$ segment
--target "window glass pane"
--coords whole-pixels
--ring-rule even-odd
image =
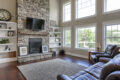
[[[120,0],[105,0],[105,11],[111,11],[115,10],[120,9]]]
[[[88,48],[86,49],[91,48],[95,48],[95,27],[90,27],[88,28],[78,28],[77,31],[77,48]]]
[[[117,27],[117,25],[112,25],[112,35],[113,37],[117,37],[118,32]]]
[[[106,43],[105,45],[111,44],[115,44],[119,46],[120,46],[120,24],[115,24],[117,25],[111,25],[104,27],[106,28],[105,31],[106,29],[106,33],[105,40],[106,38],[105,42],[106,40],[105,44]]]
[[[111,26],[108,26],[107,29],[107,33],[106,31],[107,34],[106,35],[107,37],[111,37],[112,35],[111,30],[112,30]]]
[[[111,44],[112,40],[112,38],[107,38],[106,42],[107,40],[107,44]]]
[[[68,21],[72,20],[71,19],[71,3],[70,2],[63,5],[63,22]]]
[[[80,18],[88,16],[96,14],[95,13],[95,0],[76,0],[76,18]]]
[[[65,29],[64,32],[64,46],[66,47],[70,47],[71,45],[71,29]]]

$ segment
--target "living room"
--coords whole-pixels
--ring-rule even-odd
[[[4,0],[0,0],[0,65],[0,79],[3,80],[120,80],[120,60],[119,62],[120,57],[119,53],[120,53],[119,37],[120,31],[120,9],[119,0]]]

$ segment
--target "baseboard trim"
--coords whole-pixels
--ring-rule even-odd
[[[0,63],[5,63],[10,62],[17,61],[17,60],[16,56],[15,58],[8,58],[0,59]]]
[[[72,53],[68,52],[65,53],[68,55],[69,55],[82,58],[88,59],[88,56],[83,55],[79,54]]]

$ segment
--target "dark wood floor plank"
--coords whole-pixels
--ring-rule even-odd
[[[67,56],[59,56],[54,58],[50,58],[39,60],[31,61],[23,63],[19,63],[15,61],[16,62],[12,62],[0,64],[0,80],[26,80],[22,73],[21,73],[17,67],[17,66],[26,64],[30,64],[32,63],[39,62],[49,60],[57,58],[60,58],[65,60],[69,62],[72,62],[77,64],[82,65],[86,67],[89,67],[91,64],[90,65],[87,59],[85,59],[77,57],[70,56],[66,55]]]

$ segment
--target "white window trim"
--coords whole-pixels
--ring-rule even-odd
[[[109,14],[113,13],[120,12],[120,9],[118,9],[110,11],[106,11],[106,5],[107,7],[106,2],[106,0],[103,0],[103,8],[102,13],[105,14]]]
[[[111,20],[113,21],[109,21],[103,22],[103,31],[102,29],[103,33],[102,31],[103,35],[102,33],[103,39],[103,45],[102,43],[103,47],[102,45],[104,51],[106,47],[106,40],[105,42],[106,38],[106,34],[105,27],[108,25],[113,25],[120,24],[120,20]]]
[[[97,16],[96,13],[95,15],[87,16],[80,18],[75,18],[77,22],[79,20],[92,18]]]
[[[67,48],[71,48],[72,44],[72,33],[71,27],[64,27],[63,30],[63,48]],[[64,31],[68,29],[70,29],[71,31],[71,45],[68,47],[69,46],[65,46],[65,32]]]
[[[71,21],[72,17],[70,15],[70,20],[66,21],[64,21],[64,5],[70,4],[71,6],[71,10],[69,11],[72,11],[72,6],[70,1],[63,3],[62,8],[62,23],[66,23]],[[72,14],[72,13],[73,12],[69,13]]]
[[[97,36],[96,38],[97,34],[97,30],[96,23],[91,24],[85,25],[76,26],[75,33],[76,31],[75,36],[76,34],[75,39],[75,49],[80,50],[90,50],[90,48],[78,48],[77,45],[77,29],[80,28],[90,28],[90,27],[95,26],[95,44],[96,46]],[[96,49],[96,47],[93,49],[91,50],[94,50]],[[91,26],[89,27],[87,26]]]
[[[110,14],[120,12],[120,9],[116,9],[118,10],[108,11],[107,12],[103,11],[104,16],[106,14]]]
[[[77,11],[77,4],[76,6],[77,2],[76,0],[75,1],[75,20],[86,19],[87,18],[96,17],[97,15],[97,0],[95,0],[95,14],[94,15],[90,15],[79,18],[76,16],[78,15],[76,9]]]

